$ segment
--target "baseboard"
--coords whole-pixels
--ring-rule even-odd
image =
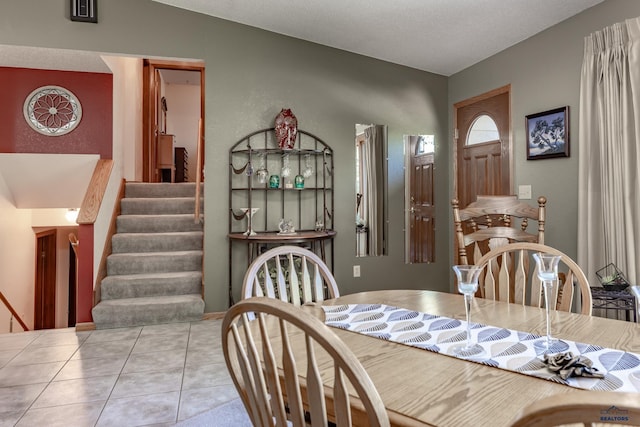
[[[204,313],[202,319],[203,320],[214,320],[223,319],[226,313],[227,312],[215,312],[211,313]]]
[[[96,328],[95,323],[91,322],[86,322],[82,323],[77,323],[75,326],[77,332],[84,331],[91,331],[96,330]]]

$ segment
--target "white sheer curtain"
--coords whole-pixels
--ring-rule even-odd
[[[384,181],[384,159],[381,153],[384,153],[384,127],[380,125],[373,125],[364,129],[365,140],[363,146],[363,168],[365,172],[364,193],[364,198],[366,217],[366,223],[368,227],[369,249],[369,255],[376,256],[384,254]]]
[[[640,18],[633,18],[594,33],[585,38],[580,97],[579,140],[578,262],[586,273],[590,282],[597,283],[596,271],[610,263],[614,263],[626,276],[630,284],[640,284],[640,173],[640,54]]]

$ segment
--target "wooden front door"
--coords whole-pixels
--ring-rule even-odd
[[[430,263],[435,261],[435,217],[434,194],[434,154],[430,147],[434,147],[431,139],[430,144],[425,144],[424,136],[410,136],[408,143],[408,151],[410,155],[409,194],[409,238],[408,263]]]
[[[455,193],[462,209],[475,200],[477,195],[509,195],[512,191],[510,110],[510,86],[508,85],[479,96],[454,104],[454,109],[456,128],[455,164],[456,172]],[[483,120],[493,121],[494,125],[493,130],[486,130],[482,125]]]
[[[35,290],[34,313],[34,329],[55,329],[55,323],[56,278],[56,230],[49,230],[36,234],[36,267]]]

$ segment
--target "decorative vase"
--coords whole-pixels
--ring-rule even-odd
[[[294,180],[294,184],[296,189],[300,189],[304,188],[304,177],[301,175],[296,175]]]
[[[280,177],[277,175],[271,175],[269,179],[269,187],[272,188],[279,188],[280,184]]]
[[[293,149],[297,138],[297,118],[290,109],[282,109],[275,119],[275,134],[280,148],[287,150]]]

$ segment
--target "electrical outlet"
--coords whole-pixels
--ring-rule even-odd
[[[353,268],[353,277],[360,277],[360,266],[358,265],[354,265]]]

